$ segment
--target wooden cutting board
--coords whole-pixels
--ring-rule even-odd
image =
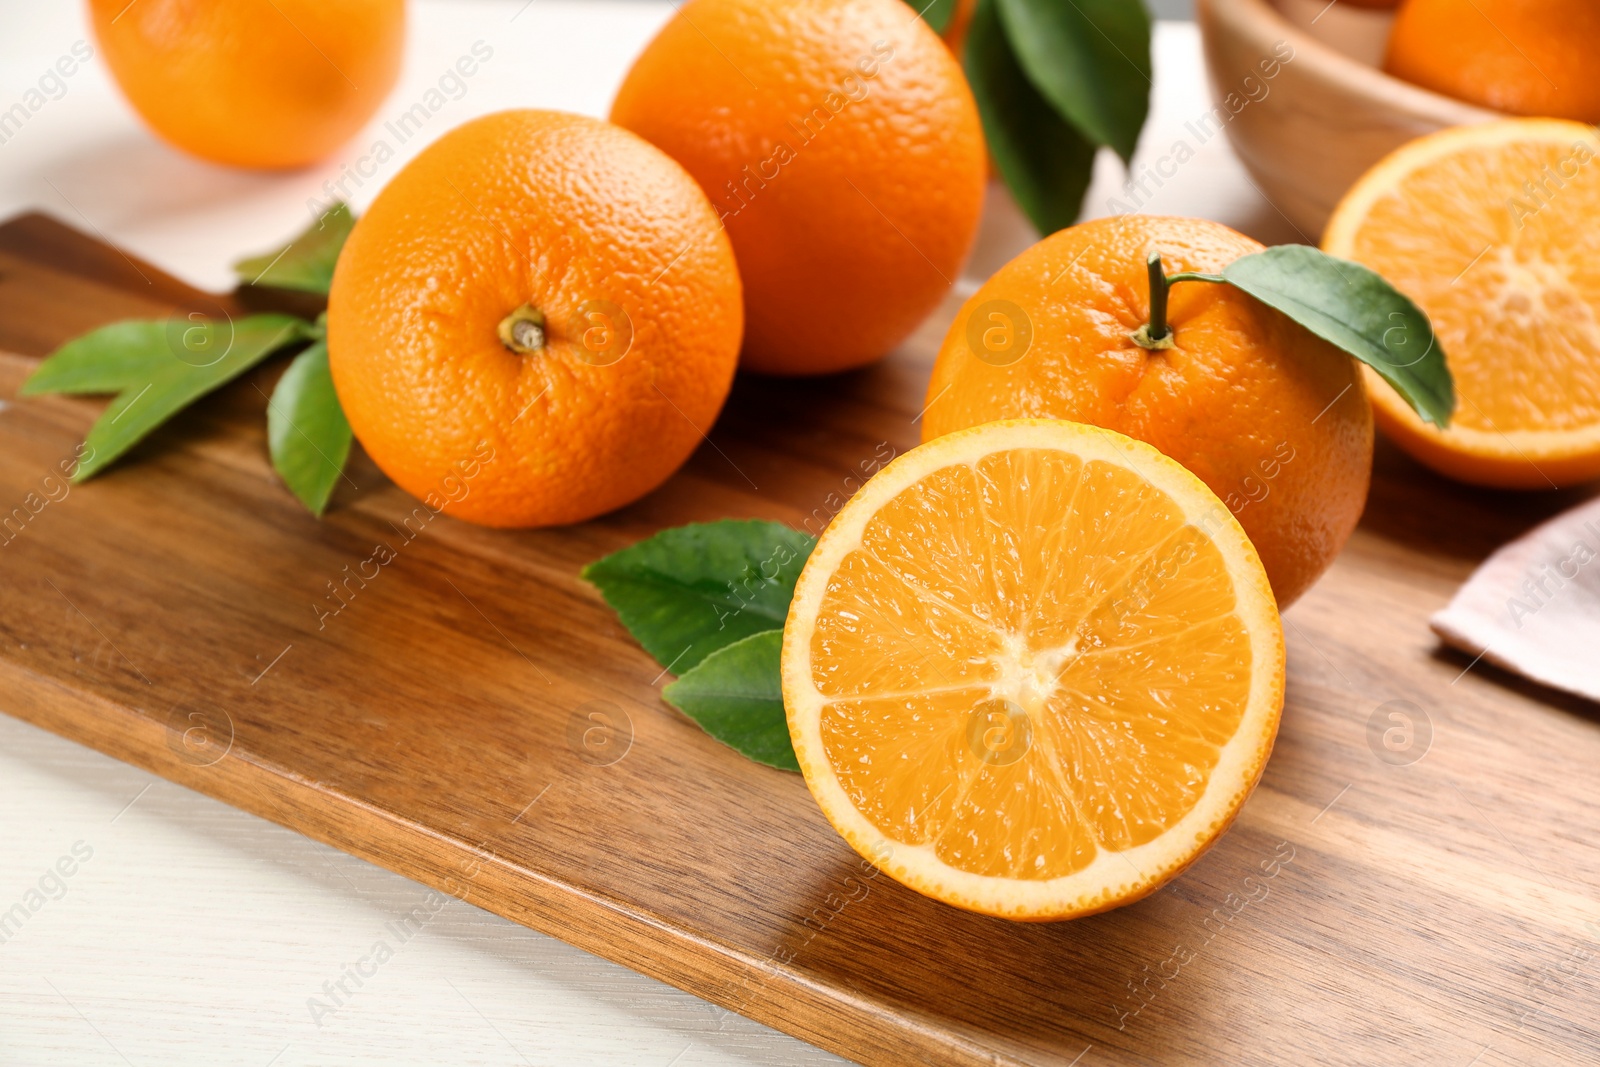
[[[1382,445],[1368,514],[1334,569],[1287,616],[1289,698],[1274,758],[1234,830],[1175,884],[1133,907],[1067,924],[1017,925],[956,911],[873,875],[827,826],[799,778],[737,758],[659,700],[661,672],[577,575],[583,564],[671,524],[725,517],[766,517],[819,529],[876,457],[913,446],[930,355],[955,309],[952,302],[899,353],[868,371],[811,382],[740,380],[708,444],[657,494],[606,519],[567,529],[508,533],[428,518],[358,454],[324,521],[313,520],[276,481],[265,457],[263,399],[276,368],[263,368],[177,418],[109,474],[66,492],[58,475],[104,402],[14,396],[38,356],[91,326],[186,308],[241,313],[235,297],[208,297],[51,220],[29,215],[0,227],[0,506],[0,683],[5,711],[867,1064],[1569,1064],[1600,1061],[1600,853],[1593,844],[1600,731],[1596,707],[1539,689],[1437,647],[1425,619],[1492,548],[1586,494],[1502,495],[1446,484]]]

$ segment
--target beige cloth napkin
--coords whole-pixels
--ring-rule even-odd
[[[1538,682],[1600,701],[1600,498],[1562,514],[1496,551],[1471,575],[1446,608],[1431,617],[1431,627],[1448,644]]]

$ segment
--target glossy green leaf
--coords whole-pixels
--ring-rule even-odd
[[[1374,369],[1427,421],[1439,427],[1447,426],[1455,407],[1453,379],[1428,317],[1417,305],[1371,269],[1303,245],[1281,245],[1236,260],[1222,272],[1226,281],[1278,310]]]
[[[1110,146],[1126,163],[1130,160],[1148,113],[1151,88],[1151,20],[1141,0],[993,0],[1000,22],[1023,73],[1054,110],[1094,144]]]
[[[812,537],[776,522],[727,520],[672,528],[586,566],[581,575],[600,590],[634,638],[666,669],[683,674],[717,650],[758,632],[783,626],[796,579],[815,542]]]
[[[287,245],[268,253],[239,260],[233,267],[242,284],[328,294],[338,255],[355,223],[355,217],[344,203],[337,203]]]
[[[315,515],[321,515],[334,488],[342,474],[351,447],[352,431],[336,396],[329,368],[326,342],[318,340],[298,355],[291,363],[274,390],[267,409],[268,439],[273,465],[287,486]]]
[[[958,6],[958,0],[906,0],[909,6],[916,10],[923,21],[937,33],[943,33],[947,28]]]
[[[991,155],[1013,196],[1042,235],[1070,226],[1076,220],[1091,178],[1096,148],[1079,130],[1062,118],[1026,76],[1003,29],[997,9],[998,0],[979,0],[965,47],[965,67],[977,104]]]
[[[748,636],[711,654],[663,691],[664,699],[698,723],[712,737],[756,761],[784,770],[799,771],[799,766],[792,748],[782,695],[781,674],[782,630],[774,629]]]
[[[101,472],[156,427],[197,398],[219,387],[281,348],[311,337],[312,325],[288,314],[262,314],[224,322],[179,320],[114,324],[69,342],[43,363],[23,388],[25,393],[118,391],[118,395],[91,428],[85,440],[86,454],[73,477],[79,483]]]

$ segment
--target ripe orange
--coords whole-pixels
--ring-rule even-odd
[[[1136,345],[1129,335],[1149,319],[1146,254],[1161,251],[1167,271],[1217,272],[1238,257],[1262,250],[1261,245],[1215,222],[1134,215],[1082,223],[1045,239],[1002,268],[964,305],[942,345],[927,392],[923,440],[999,418],[1046,417],[1091,423],[1144,440],[1187,467],[1227,503],[1257,547],[1280,606],[1287,607],[1327,568],[1355,526],[1364,505],[1372,467],[1373,421],[1360,376],[1351,357],[1230,285],[1182,282],[1172,287],[1169,314],[1175,347],[1153,353]]]
[[[1600,476],[1600,236],[1600,136],[1588,125],[1560,120],[1518,119],[1442,131],[1405,145],[1375,166],[1346,194],[1329,223],[1323,242],[1327,252],[1362,263],[1381,273],[1429,314],[1453,373],[1458,403],[1451,425],[1444,431],[1425,423],[1385,384],[1369,373],[1368,382],[1379,424],[1398,444],[1422,462],[1450,476],[1478,484],[1510,488],[1543,488],[1576,484]]]
[[[89,0],[95,33],[114,77],[133,107],[157,134],[183,151],[214,162],[253,168],[292,168],[318,161],[347,140],[367,122],[394,85],[399,72],[405,32],[405,0],[136,0]]]
[[[1203,853],[1229,825],[1261,776],[1276,733],[1284,695],[1284,649],[1280,622],[1262,565],[1237,521],[1197,478],[1151,447],[1113,432],[1069,422],[1018,420],[987,424],[920,445],[879,472],[833,519],[803,568],[783,631],[782,686],[793,746],[807,783],[830,822],[858,852],[902,883],[937,899],[995,916],[1034,920],[1071,918],[1128,903],[1156,889]]]
[[[1600,4],[1592,0],[1408,0],[1399,11],[1391,31],[1384,66],[1388,72],[1421,86],[1482,106],[1521,115],[1560,117],[1600,123],[1600,80],[1594,70],[1594,42],[1600,38]]]
[[[659,485],[684,461],[710,428],[732,384],[742,328],[741,291],[733,253],[704,194],[681,167],[637,136],[598,120],[555,112],[520,110],[492,114],[458,127],[427,148],[390,182],[354,228],[337,262],[328,308],[329,361],[335,388],[355,435],[378,466],[401,487],[451,515],[492,526],[532,526],[578,522],[628,503]]]
[[[660,147],[684,165],[706,189],[729,230],[745,287],[747,322],[745,365],[766,374],[818,374],[864,365],[892,350],[938,303],[957,274],[975,235],[984,193],[986,157],[977,110],[959,65],[939,38],[900,0],[813,0],[801,4],[765,0],[688,0],[642,53],[625,79],[612,108],[612,119]]]

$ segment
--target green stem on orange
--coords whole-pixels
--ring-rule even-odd
[[[1174,346],[1174,336],[1167,319],[1168,298],[1170,287],[1180,281],[1204,281],[1221,284],[1227,280],[1221,275],[1196,272],[1182,272],[1169,276],[1165,275],[1160,253],[1152,250],[1147,260],[1150,313],[1149,321],[1129,337],[1141,347],[1152,351],[1168,349]]]

